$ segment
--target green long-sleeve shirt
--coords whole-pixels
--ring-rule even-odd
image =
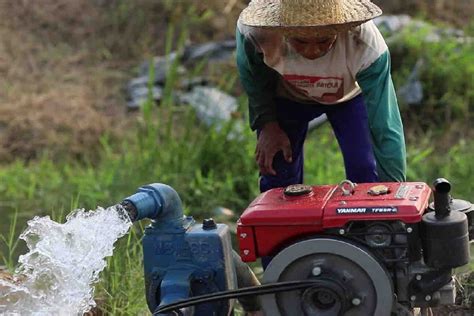
[[[395,93],[390,73],[390,57],[387,49],[380,49],[379,38],[360,44],[351,37],[340,45],[344,51],[335,51],[334,53],[351,55],[347,64],[347,76],[352,79],[354,87],[349,87],[348,91],[342,91],[342,87],[332,90],[332,97],[351,98],[362,92],[367,109],[369,125],[377,167],[378,176],[380,181],[405,181],[406,157],[403,129]],[[253,130],[260,128],[267,122],[277,121],[274,97],[282,96],[306,103],[312,103],[298,92],[288,91],[287,79],[297,79],[296,84],[302,82],[307,85],[307,77],[297,77],[293,68],[288,76],[288,66],[269,53],[275,46],[265,47],[265,43],[259,46],[258,40],[248,34],[244,35],[238,28],[236,33],[237,49],[237,63],[242,84],[248,96],[249,102],[249,115],[250,125]],[[338,87],[338,81],[320,81],[327,87]],[[335,107],[339,102],[325,102]],[[328,62],[334,62],[334,58],[327,56]],[[349,47],[352,43],[356,43],[355,48]],[[356,46],[366,44],[367,48]],[[344,83],[349,81],[346,76]],[[316,88],[314,94],[318,97]],[[302,72],[307,71],[303,67]],[[339,68],[341,63],[338,61]]]

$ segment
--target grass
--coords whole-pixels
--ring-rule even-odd
[[[394,58],[394,82],[400,86],[407,82],[407,77],[417,62],[420,64],[418,78],[422,82],[423,92],[423,100],[421,104],[409,107],[405,104],[401,104],[409,128],[415,132],[421,131],[428,132],[439,139],[440,145],[450,146],[460,138],[472,137],[471,123],[474,111],[474,91],[471,84],[474,79],[474,66],[470,58],[474,53],[474,43],[471,39],[474,33],[471,28],[466,28],[464,40],[440,34],[447,26],[427,24],[420,27],[417,23],[413,23],[391,38],[391,51]],[[437,35],[439,40],[433,40]]]
[[[130,233],[117,243],[117,247],[114,252],[114,256],[108,258],[107,262],[107,266],[103,273],[103,276],[96,295],[98,304],[101,310],[108,315],[147,315],[147,310],[145,296],[145,289],[142,264],[137,264],[137,258],[139,263],[142,256],[141,236],[144,228],[143,223],[137,223],[132,229]]]
[[[198,217],[210,216],[213,208],[221,205],[241,212],[257,193],[257,177],[253,157],[254,136],[249,133],[240,141],[227,141],[228,130],[220,131],[202,129],[195,131],[194,124],[187,124],[195,133],[185,129],[179,133],[189,134],[190,139],[184,139],[173,130],[169,138],[159,137],[162,133],[167,133],[167,124],[158,120],[154,116],[152,130],[159,135],[150,132],[152,139],[142,139],[135,143],[125,143],[115,148],[103,140],[102,162],[94,166],[69,164],[57,165],[45,159],[36,163],[25,164],[19,163],[1,169],[1,177],[6,185],[1,192],[3,200],[7,197],[19,205],[24,203],[24,208],[62,211],[66,214],[77,202],[80,207],[94,208],[98,205],[110,205],[133,193],[140,185],[157,181],[169,184],[177,190],[184,201],[186,212]],[[134,315],[146,311],[142,270],[142,253],[140,240],[144,224],[138,223],[130,234],[119,241],[113,257],[108,258],[108,267],[103,273],[96,297],[101,307],[111,315]],[[468,198],[473,189],[471,181],[463,175],[474,167],[473,161],[463,158],[472,154],[472,148],[461,143],[452,148],[451,157],[433,155],[429,147],[422,150],[411,147],[409,151],[410,167],[410,180],[424,180],[431,182],[435,173],[432,166],[440,165],[436,173],[451,180],[457,197]],[[306,148],[307,166],[307,183],[337,183],[344,177],[341,158],[331,131],[327,126],[311,134]],[[6,256],[3,261],[10,268],[14,268],[18,241],[17,215],[13,215],[10,230],[2,240],[7,245]],[[159,114],[159,109],[153,108],[150,115]],[[196,123],[192,114],[187,114],[190,121]]]
[[[7,269],[11,272],[13,272],[17,262],[17,258],[15,256],[18,245],[20,240],[19,241],[17,230],[17,224],[18,214],[19,213],[15,212],[10,223],[9,224],[9,228],[8,232],[4,235],[5,234],[0,234],[0,239],[4,244],[6,248],[6,253],[1,255],[3,263]]]
[[[215,206],[222,206],[235,210],[238,215],[258,193],[256,165],[253,160],[256,137],[247,128],[238,139],[228,137],[236,121],[232,121],[219,130],[202,126],[190,108],[175,104],[171,94],[178,84],[176,69],[178,65],[174,64],[169,74],[163,103],[159,107],[151,101],[146,102],[133,124],[118,124],[123,130],[119,137],[108,130],[114,120],[101,123],[95,120],[102,112],[92,112],[84,119],[93,126],[103,124],[91,143],[84,139],[85,146],[74,148],[76,155],[67,155],[70,144],[61,142],[45,151],[34,148],[33,159],[13,159],[0,167],[0,206],[8,218],[0,224],[0,247],[3,264],[13,271],[19,253],[24,249],[18,237],[27,220],[35,215],[54,214],[55,219],[62,220],[69,211],[79,206],[90,209],[115,204],[134,192],[141,185],[154,182],[164,182],[175,188],[183,200],[186,213],[201,218],[211,216]],[[408,180],[431,182],[438,177],[445,177],[453,183],[453,196],[473,201],[474,149],[467,138],[456,139],[440,150],[437,144],[438,135],[412,129],[408,138]],[[96,297],[101,309],[111,315],[135,315],[147,313],[143,281],[141,239],[144,223],[137,223],[130,234],[119,241],[113,257],[109,257],[107,267],[97,288]],[[108,97],[95,98],[109,88],[108,81],[113,81],[115,98],[119,95],[117,84],[126,77],[123,71],[111,71],[109,67],[94,69],[95,64],[87,64],[86,69],[52,80],[55,74],[80,66],[87,58],[80,58],[81,52],[71,48],[70,43],[63,46],[46,45],[48,53],[41,56],[45,67],[53,67],[54,73],[46,73],[50,81],[38,81],[41,87],[51,87],[64,81],[70,84],[59,92],[50,91],[32,112],[49,105],[51,98],[62,100],[74,99],[74,109],[79,109],[95,101],[99,108],[107,101]],[[114,51],[122,58],[151,54],[154,43],[150,34],[156,34],[157,30],[151,29],[147,21],[154,17],[155,3],[141,8],[138,2],[116,1],[102,27],[123,34],[123,38],[107,38],[104,45],[94,52],[94,62],[106,61],[115,64]],[[344,178],[342,158],[328,125],[310,134],[305,148],[306,166],[306,183],[315,184],[337,183]],[[197,36],[190,31],[190,26],[209,22],[216,10],[211,8],[188,8],[184,2],[178,2],[167,31],[167,40],[162,45],[163,52],[179,49],[188,38]],[[217,74],[216,84],[227,91],[239,91],[235,70]],[[73,88],[87,86],[87,80],[76,82],[84,73],[93,79],[94,93],[85,93],[87,98],[78,100]],[[35,95],[35,80],[41,77],[44,69],[40,67],[28,81],[28,94]],[[7,102],[12,102],[22,91],[17,84],[9,87]],[[468,102],[470,112],[472,108],[472,95],[463,92],[456,100],[460,106]],[[14,64],[26,74],[22,61],[29,58],[26,50]],[[31,99],[23,99],[23,104],[15,114],[28,112]],[[447,62],[467,61],[449,54]],[[63,24],[57,37],[69,37]],[[455,83],[464,75],[465,68],[455,74]],[[138,44],[130,51],[126,51],[135,37]],[[41,32],[52,26],[52,21],[47,19]],[[241,112],[245,112],[245,98],[240,98]],[[203,64],[196,66],[195,76],[202,72]],[[93,155],[80,155],[81,150],[89,150]],[[80,34],[74,34],[73,40],[83,39]],[[32,125],[32,121],[25,121],[26,130]],[[173,1],[165,1],[165,5],[172,7]],[[42,35],[37,33],[31,31],[31,37]],[[190,13],[194,19],[185,19]],[[70,59],[62,60],[71,53]],[[49,115],[43,120],[49,122]]]

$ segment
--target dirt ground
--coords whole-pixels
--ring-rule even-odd
[[[70,158],[80,160],[93,160],[100,145],[100,140],[106,133],[110,137],[122,137],[126,128],[135,120],[137,116],[126,112],[124,87],[138,65],[146,59],[163,52],[166,24],[184,12],[186,7],[184,2],[174,6],[172,1],[149,1],[55,0],[23,1],[1,1],[0,6],[0,143],[0,164],[17,159],[31,160],[45,155],[53,159]],[[220,16],[212,19],[208,26],[193,35],[196,40],[221,36],[230,28],[230,19]],[[230,13],[240,11],[242,3],[233,0],[231,4],[216,1],[214,8]],[[172,7],[175,17],[165,15]],[[206,11],[205,7],[196,9],[201,11]]]
[[[0,161],[10,161],[16,158],[30,160],[48,153],[57,158],[67,155],[80,159],[86,148],[93,148],[99,145],[100,136],[108,129],[111,121],[122,116],[120,109],[121,98],[118,87],[125,78],[124,68],[116,68],[106,62],[101,64],[88,48],[87,40],[93,30],[89,25],[98,16],[85,0],[72,2],[63,0],[34,2],[24,1],[11,2],[2,1],[0,9],[0,76],[3,82],[0,94]],[[84,14],[78,14],[81,10]]]
[[[167,23],[177,20],[189,9],[188,1],[152,0],[125,1],[81,0],[52,0],[32,1],[21,0],[17,1],[0,1],[0,100],[0,164],[17,159],[31,160],[46,155],[52,159],[71,158],[79,160],[93,160],[100,145],[100,139],[106,134],[110,137],[123,137],[123,131],[136,117],[125,112],[125,97],[123,89],[128,79],[132,78],[134,68],[147,58],[163,53],[164,37]],[[239,12],[246,6],[247,0],[215,0],[196,3],[196,17],[209,11],[213,14],[198,31],[191,34],[190,41],[202,41],[232,36],[235,22]],[[448,1],[417,1],[411,0],[395,1],[375,0],[386,12],[411,12],[415,9],[422,9],[434,16],[459,24],[474,11],[472,0]]]

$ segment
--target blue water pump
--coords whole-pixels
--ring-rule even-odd
[[[195,296],[235,289],[237,285],[236,274],[232,256],[232,250],[230,234],[228,226],[224,224],[217,224],[211,219],[204,220],[203,224],[196,224],[191,216],[184,217],[181,200],[176,191],[168,185],[156,183],[140,187],[135,194],[125,199],[122,204],[129,214],[133,222],[146,218],[152,219],[151,225],[145,229],[145,235],[143,239],[144,269],[147,305],[152,313],[162,306]],[[233,307],[233,301],[221,301],[205,303],[179,310],[182,315],[208,316],[213,315],[230,315]]]

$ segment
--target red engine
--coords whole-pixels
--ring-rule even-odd
[[[264,281],[268,283],[295,280],[313,279],[320,283],[302,293],[267,295],[262,301],[265,312],[269,315],[410,315],[414,306],[431,306],[454,303],[455,289],[451,270],[469,262],[469,230],[472,226],[471,217],[473,207],[469,202],[452,199],[449,193],[450,183],[440,178],[435,184],[434,195],[435,204],[429,204],[432,191],[428,185],[420,182],[367,184],[354,184],[347,180],[338,185],[309,186],[297,185],[270,190],[257,197],[243,213],[238,223],[238,235],[242,260],[248,262],[254,261],[260,257],[272,257],[271,261],[265,271]]]
[[[360,184],[352,188],[350,183],[344,183],[340,185],[310,186],[298,185],[274,189],[262,194],[253,201],[241,217],[238,226],[238,233],[240,244],[242,261],[255,261],[257,257],[268,256],[274,253],[287,244],[306,235],[320,234],[326,231],[333,232],[333,228],[339,228],[336,233],[344,235],[346,226],[357,221],[401,221],[408,224],[420,222],[423,214],[427,208],[431,191],[428,185],[421,183],[412,183]]]

